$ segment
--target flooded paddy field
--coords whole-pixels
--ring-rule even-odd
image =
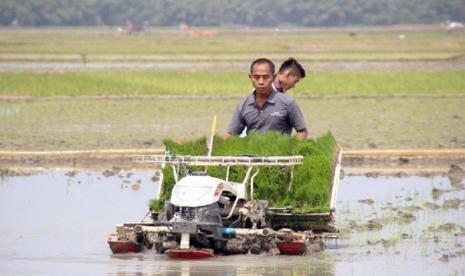
[[[52,150],[124,148],[159,148],[165,138],[186,140],[208,135],[214,113],[218,116],[217,134],[221,134],[226,131],[235,107],[240,97],[228,97],[216,99],[206,97],[190,98],[149,97],[129,99],[64,99],[0,101],[0,147],[6,150]],[[459,95],[448,97],[394,97],[296,98],[308,123],[309,134],[313,137],[321,135],[330,129],[338,142],[346,149],[399,149],[399,145],[406,149],[437,148],[465,148],[465,128],[463,127],[465,118],[465,98]]]
[[[129,35],[110,28],[4,28],[0,30],[0,61],[74,61],[81,62],[108,61],[194,61],[216,60],[237,61],[253,60],[259,53],[274,59],[284,59],[290,56],[298,56],[300,60],[378,60],[382,61],[417,60],[445,60],[463,56],[464,52],[463,44],[464,38],[462,33],[450,34],[444,31],[440,25],[418,26],[419,25],[406,26],[359,28],[355,27],[341,28],[278,28],[216,28],[215,35],[204,37],[190,35],[175,29],[151,29],[137,35]]]
[[[112,255],[106,243],[106,234],[114,230],[115,224],[141,220],[147,212],[148,200],[156,196],[158,184],[154,171],[120,171],[115,169],[99,171],[67,171],[55,170],[16,174],[4,172],[0,182],[0,275],[68,275],[97,274],[117,275],[136,274],[163,275],[305,275],[311,273],[329,275],[390,275],[394,274],[425,275],[465,275],[465,180],[451,182],[446,176],[411,176],[405,177],[383,176],[371,177],[356,175],[344,176],[340,184],[336,209],[336,221],[341,237],[338,242],[328,242],[328,249],[310,256],[264,256],[248,255],[224,256],[198,261],[177,261],[152,252],[134,254]]]

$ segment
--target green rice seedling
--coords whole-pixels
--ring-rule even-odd
[[[0,166],[0,180],[2,180],[8,176],[12,174],[11,173],[10,170],[6,168],[1,168]]]
[[[236,96],[241,96],[251,89],[246,73],[238,72],[158,72],[134,71],[129,70],[121,71],[101,70],[103,71],[73,72],[0,72],[0,95],[45,97],[56,96],[87,96],[110,95],[126,95],[130,96],[151,95],[215,96],[219,95]],[[403,94],[407,95],[430,94],[434,95],[449,94],[461,94],[465,92],[465,70],[459,69],[444,69],[420,70],[407,69],[403,70],[377,71],[341,71],[319,72],[311,76],[311,80],[302,81],[293,91],[296,96],[337,95],[372,95]]]
[[[50,60],[54,61],[79,60],[81,54],[86,54],[89,61],[155,60],[170,61],[199,60],[226,61],[250,60],[259,54],[275,59],[283,59],[291,55],[310,61],[331,60],[433,60],[449,58],[463,54],[464,35],[453,35],[437,30],[405,30],[407,37],[400,39],[397,33],[390,28],[367,29],[361,28],[351,28],[329,29],[304,28],[298,29],[282,27],[280,32],[270,36],[272,29],[261,32],[231,32],[227,28],[215,28],[216,34],[210,37],[186,36],[172,29],[154,30],[139,36],[118,35],[106,28],[101,28],[96,32],[94,26],[90,32],[82,29],[68,28],[56,31],[49,29],[17,29],[13,30],[1,29],[0,60]],[[348,31],[357,33],[357,37],[347,36]]]
[[[292,137],[272,132],[263,134],[253,133],[244,138],[234,137],[225,140],[218,136],[214,136],[214,145],[212,154],[216,156],[239,156],[244,154],[262,156],[304,155],[304,161],[302,165],[295,166],[292,178],[290,168],[286,167],[262,167],[254,181],[255,185],[253,197],[257,199],[267,199],[273,207],[293,206],[293,213],[316,213],[329,211],[329,196],[331,188],[332,169],[336,151],[336,141],[330,132],[320,137],[303,141],[299,141]],[[206,155],[207,151],[206,137],[195,140],[179,143],[169,140],[164,141],[166,148],[171,154],[188,155]],[[174,179],[171,169],[167,167],[162,170],[165,175],[163,183],[162,194],[159,200],[150,201],[151,210],[160,210],[169,196],[174,183]],[[235,166],[230,169],[229,181],[242,181],[245,175],[245,167]],[[226,173],[226,167],[209,167],[208,172],[211,176],[224,178]],[[200,168],[188,167],[192,171]],[[186,175],[182,171],[181,176]]]

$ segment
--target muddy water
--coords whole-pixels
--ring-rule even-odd
[[[157,193],[157,183],[152,181],[153,172],[139,172],[132,174],[125,172],[106,177],[100,172],[78,172],[75,176],[70,176],[61,171],[48,171],[26,176],[6,176],[0,181],[0,275],[32,274],[37,275],[74,275],[93,274],[121,275],[132,274],[175,275],[287,275],[323,274],[336,275],[390,275],[394,274],[425,275],[465,275],[465,209],[465,181],[452,187],[447,177],[385,177],[345,176],[340,186],[337,207],[337,223],[343,237],[336,243],[328,243],[329,249],[312,256],[301,257],[279,256],[226,256],[200,261],[175,261],[153,252],[136,254],[112,255],[105,242],[106,234],[111,231],[116,223],[141,220],[146,212],[147,201]]]

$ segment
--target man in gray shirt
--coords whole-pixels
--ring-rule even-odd
[[[269,59],[261,58],[256,60],[251,64],[249,77],[255,90],[252,94],[246,97],[238,104],[229,127],[228,132],[225,136],[226,138],[232,135],[239,135],[247,126],[247,134],[251,131],[257,131],[262,133],[268,131],[276,131],[285,134],[291,134],[293,128],[297,130],[296,138],[303,140],[307,138],[308,134],[303,116],[301,111],[294,99],[288,96],[283,93],[279,93],[273,89],[272,85],[274,78],[274,64]]]

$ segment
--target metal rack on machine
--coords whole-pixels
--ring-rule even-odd
[[[138,155],[133,159],[137,162],[145,163],[168,164],[176,165],[177,164],[181,164],[197,166],[232,166],[236,165],[253,166],[291,166],[301,164],[303,163],[304,157],[300,155],[290,156],[270,156],[266,157],[244,156],[194,156],[172,155]]]

